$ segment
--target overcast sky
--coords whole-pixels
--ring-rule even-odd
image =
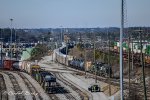
[[[54,28],[62,26],[63,27],[116,27],[114,26],[120,27],[120,6],[121,0],[0,0],[0,27],[10,27],[10,20],[8,19],[12,18],[14,19],[13,24],[14,27],[17,28]],[[127,2],[127,12],[128,20],[127,22],[128,26],[150,26],[150,0],[126,0]]]

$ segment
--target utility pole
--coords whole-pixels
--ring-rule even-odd
[[[16,49],[15,53],[16,59],[17,61],[18,53],[18,49],[17,42],[16,29],[14,29],[15,33],[15,51]]]
[[[124,28],[124,0],[121,0],[121,23],[120,36],[120,94],[121,100],[125,99],[124,98],[123,89],[123,56],[122,53],[123,55],[122,44],[123,39],[121,38],[123,38]]]
[[[52,63],[53,61],[53,54],[55,47],[54,49],[54,44],[52,46]],[[55,43],[53,42],[55,41],[51,40],[51,35],[50,36],[50,43]],[[51,33],[52,35],[53,33],[53,29],[51,29]]]
[[[3,46],[3,40],[2,42],[3,38],[0,38],[1,40],[1,68],[3,65],[3,54],[2,56],[3,52],[2,53]]]
[[[68,37],[66,33],[66,57],[65,62],[67,66],[67,58],[68,52],[67,54],[68,50]]]
[[[144,100],[147,100],[146,85],[145,82],[145,69],[144,62],[142,48],[143,50],[142,43],[142,30],[140,28],[139,32],[140,36],[140,46],[141,58],[142,72],[143,83],[144,93]]]
[[[62,41],[62,30],[61,26],[59,27],[61,28],[60,31],[61,31],[60,34],[60,45]]]
[[[67,61],[68,49],[68,41],[66,41],[66,64],[67,66]]]
[[[59,50],[59,56],[60,54],[60,48],[62,45],[62,26],[60,26],[60,32],[61,30],[58,42],[59,46],[58,44]],[[59,63],[58,61],[58,65],[59,67]]]
[[[109,94],[111,97],[111,84],[110,80],[111,74],[110,69],[111,65],[110,64],[110,33],[109,35],[108,31],[107,29],[108,42],[108,60],[109,72]]]
[[[134,68],[134,59],[133,52],[134,54],[133,47],[134,47],[133,44],[133,35],[132,38],[132,72]]]
[[[2,28],[1,30],[1,67],[3,67],[3,55],[2,55],[3,43],[2,38],[3,40],[2,35]]]
[[[95,57],[95,38],[96,40],[95,35],[95,33],[94,33],[92,28],[92,32],[94,35],[93,41],[94,45],[94,48],[93,46],[94,52],[93,51],[94,54],[94,58],[93,56],[94,60],[93,58],[95,70],[95,83],[97,83],[97,67]]]
[[[16,33],[16,29],[14,29],[15,33],[15,45],[16,43],[17,38]]]
[[[44,44],[44,36],[42,36],[42,44]]]
[[[81,31],[80,33],[79,31],[80,39],[79,43],[82,43]]]
[[[11,61],[12,59],[12,25],[13,19],[10,19],[11,23],[11,34],[10,41],[10,45],[11,47],[10,46],[11,52]]]
[[[128,32],[128,68],[129,74],[128,72],[129,84],[129,100],[130,98],[130,68],[131,70],[130,65],[130,34]]]
[[[84,67],[85,77],[86,79],[86,69],[87,71],[86,67],[87,69],[86,58],[86,43],[84,42],[83,41],[84,45],[83,43],[84,53]]]
[[[60,55],[60,44],[58,45],[59,49],[58,47],[59,55]],[[59,60],[58,62],[58,67],[59,65]],[[60,61],[60,57],[58,58]],[[58,40],[58,42],[59,42],[59,41]]]
[[[85,69],[84,68],[85,73],[85,79],[86,77],[86,67],[87,69],[86,62],[86,47],[84,43],[84,49],[85,57],[84,55],[85,59],[84,63]]]

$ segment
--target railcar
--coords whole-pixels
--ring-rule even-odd
[[[76,69],[83,70],[85,70],[85,65],[85,63],[83,59],[78,59],[74,58],[73,60],[73,57],[68,55],[66,57],[66,55],[62,53],[60,49],[62,49],[65,47],[60,47],[62,48],[56,49],[54,50],[55,56],[55,61],[64,65],[66,65],[72,67]],[[95,70],[97,70],[97,74],[104,77],[108,77],[109,75],[109,68],[110,70],[110,75],[112,75],[112,71],[111,67],[106,64],[98,62],[96,64],[90,65],[93,67],[90,67],[91,69],[88,68],[87,70],[86,68],[86,71],[90,72],[95,73]],[[70,57],[71,59],[68,58]],[[94,67],[95,66],[97,67]]]

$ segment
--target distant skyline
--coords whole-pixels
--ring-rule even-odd
[[[86,28],[99,27],[120,27],[120,12],[121,8],[120,6],[121,0],[0,0],[0,28],[5,28],[10,27],[10,18],[14,19],[13,23],[13,27],[16,28],[61,28],[61,26],[67,28],[80,28],[88,27]],[[149,3],[150,5],[150,0],[126,0],[127,4],[127,18],[128,16],[127,22],[128,26],[150,26],[150,13],[149,9],[150,9]]]

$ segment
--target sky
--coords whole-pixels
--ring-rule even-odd
[[[82,28],[89,27],[120,27],[120,24],[121,0],[0,0],[0,27],[3,28],[10,27],[10,18],[14,19],[13,20],[13,25],[11,25],[15,28],[57,28],[61,27],[68,28],[79,28],[84,27]],[[126,0],[127,15],[126,16],[126,26],[150,26],[150,12],[149,10],[150,8],[149,3],[150,5],[150,0]]]

